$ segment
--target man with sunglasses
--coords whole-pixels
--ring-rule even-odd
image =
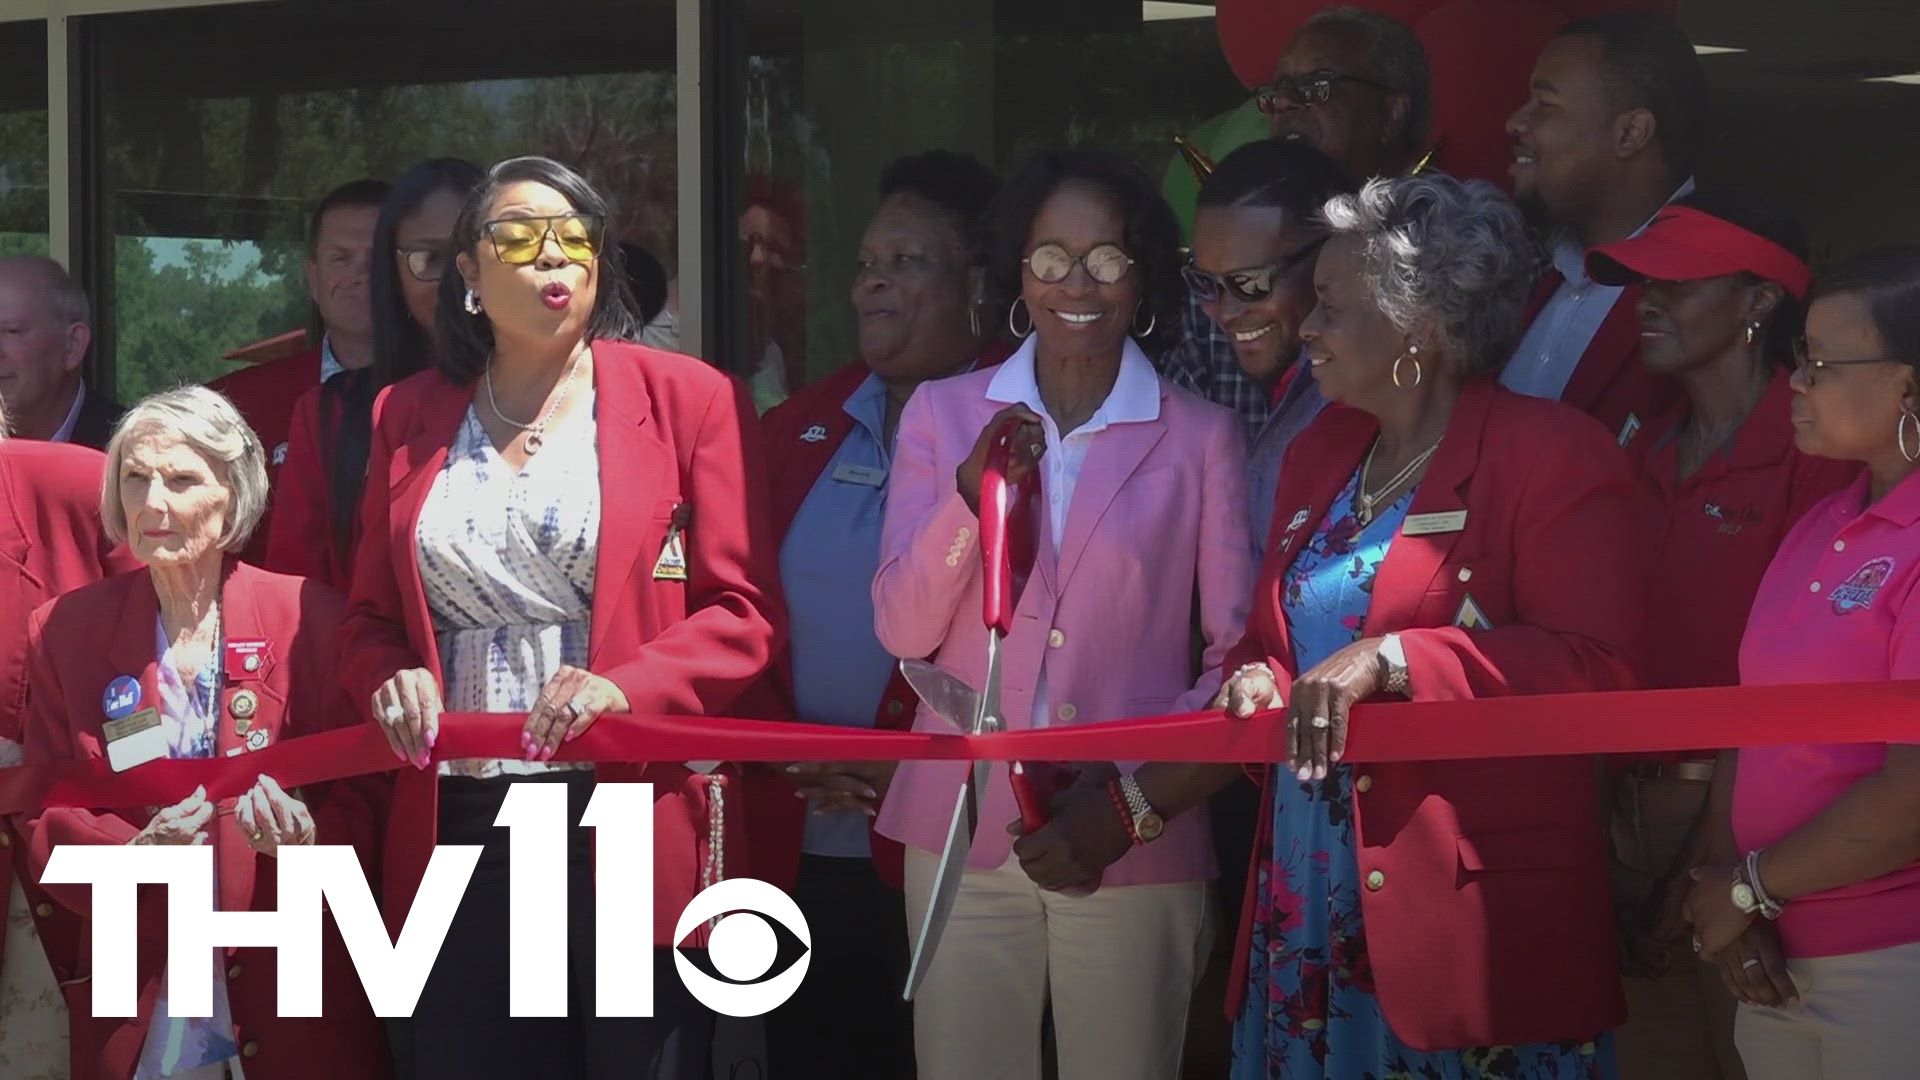
[[[357,179],[335,188],[322,198],[309,221],[306,278],[322,331],[320,345],[289,356],[258,362],[208,383],[231,400],[267,450],[269,482],[274,484],[286,455],[288,436],[295,405],[308,389],[341,372],[369,367],[373,359],[373,321],[369,290],[375,221],[390,186],[379,180]],[[256,565],[264,563],[272,509],[271,504],[241,558]]]
[[[1353,179],[1398,175],[1413,169],[1425,153],[1432,111],[1427,55],[1414,29],[1389,16],[1350,8],[1337,8],[1316,13],[1293,36],[1275,64],[1272,79],[1254,92],[1273,137],[1302,140],[1336,162]],[[1240,416],[1250,439],[1258,436],[1274,411],[1273,387],[1242,372],[1228,335],[1208,316],[1197,293],[1190,301],[1182,339],[1162,364],[1168,377],[1176,383],[1233,410]]]

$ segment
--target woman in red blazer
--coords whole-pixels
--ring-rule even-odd
[[[267,477],[262,447],[228,400],[195,385],[149,398],[129,410],[107,449],[109,483],[98,503],[107,534],[126,541],[143,567],[87,585],[38,608],[28,624],[30,660],[25,746],[27,763],[105,759],[121,772],[154,760],[244,755],[293,737],[356,722],[355,712],[333,676],[342,599],[319,583],[269,573],[236,561],[265,506]],[[194,961],[215,965],[213,1016],[203,1019],[175,1017],[168,1012],[166,908],[157,902],[142,914],[138,943],[139,1008],[134,1018],[93,1017],[86,945],[71,983],[74,1075],[116,1080],[148,1076],[216,1080],[236,1066],[251,1080],[308,1080],[389,1075],[386,1041],[343,943],[328,920],[322,946],[324,992],[320,1019],[279,1017],[276,949],[228,948]],[[264,775],[245,796],[215,802],[198,789],[171,806],[149,812],[46,808],[25,826],[36,881],[56,846],[79,844],[206,844],[213,847],[219,909],[277,911],[274,855],[286,844],[352,844],[372,869],[381,781],[342,782],[289,792]],[[46,890],[79,918],[89,914],[93,890],[86,886],[50,885]]]
[[[97,451],[73,444],[5,438],[5,416],[0,409],[0,610],[24,614],[59,595],[136,565],[123,547],[116,547],[101,528],[98,493],[106,459]],[[29,869],[23,837],[10,821],[0,822],[0,887],[10,894],[6,935],[0,939],[0,999],[9,1002],[0,1040],[0,1059],[23,1076],[67,1068],[69,1023],[89,1019],[67,1008],[63,991],[76,978],[85,923],[40,890]],[[28,646],[25,620],[7,622],[0,645],[0,769],[21,764]]]
[[[373,401],[380,389],[430,366],[435,344],[435,316],[440,282],[452,265],[447,241],[464,199],[485,175],[476,164],[444,157],[419,163],[402,175],[381,204],[374,228],[374,253],[368,286],[373,315],[373,363],[366,369],[343,371],[303,394],[293,407],[284,462],[276,474],[264,565],[273,571],[317,578],[344,592],[350,587],[354,548],[359,532],[358,513],[370,449]]]
[[[735,772],[706,762],[583,767],[551,760],[561,744],[609,713],[720,713],[764,670],[780,641],[783,617],[766,583],[773,581],[760,448],[751,405],[739,383],[699,361],[630,344],[640,331],[613,264],[605,201],[577,174],[544,158],[519,158],[496,165],[462,210],[452,237],[458,272],[443,282],[439,368],[391,386],[379,403],[342,657],[343,679],[404,759],[389,831],[385,914],[396,927],[405,917],[435,842],[483,844],[485,850],[414,1014],[417,1078],[552,1075],[659,1078],[704,1076],[714,1016],[687,994],[676,972],[673,929],[684,906],[703,886],[728,875],[741,817]],[[577,825],[596,777],[655,784],[655,949],[653,1017],[595,1020],[591,833]],[[566,784],[571,808],[569,932],[551,946],[569,953],[572,992],[555,1019],[509,1019],[507,835],[492,825],[512,781]],[[526,714],[522,759],[448,762],[425,772],[443,711]]]
[[[1627,461],[1604,430],[1566,405],[1512,395],[1491,384],[1489,358],[1505,356],[1527,291],[1531,260],[1519,212],[1492,186],[1438,175],[1375,182],[1326,206],[1332,234],[1315,270],[1318,305],[1301,334],[1330,409],[1291,446],[1279,483],[1273,532],[1245,638],[1230,657],[1222,702],[1233,716],[1287,706],[1290,744],[1282,767],[1269,769],[1232,990],[1238,1015],[1234,1077],[1428,1075],[1567,1079],[1611,1076],[1609,1030],[1623,1018],[1592,765],[1582,759],[1486,759],[1350,766],[1341,762],[1350,705],[1374,697],[1420,700],[1628,688],[1639,627],[1636,495]],[[1235,775],[1234,767],[1154,765],[1141,769],[1128,817],[1103,792],[1073,793],[1056,806],[1055,825],[1015,847],[1056,888],[1083,880],[1144,829],[1138,814],[1170,815],[1196,804]]]

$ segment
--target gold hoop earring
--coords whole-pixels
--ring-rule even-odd
[[[482,311],[482,306],[480,300],[472,289],[468,288],[465,293],[463,304],[464,309],[469,315],[478,316]]]
[[[1396,388],[1403,388],[1409,385],[1413,387],[1419,386],[1423,378],[1423,369],[1418,359],[1418,346],[1409,346],[1408,351],[1395,359],[1391,372],[1392,381]],[[1401,364],[1411,358],[1413,365],[1413,375],[1411,384],[1404,383],[1401,374]]]
[[[1152,335],[1157,326],[1157,313],[1148,308],[1150,318],[1149,323],[1145,330],[1135,330],[1134,334],[1136,338],[1144,339]],[[1137,305],[1135,315],[1131,323],[1137,326],[1139,309],[1146,307],[1144,301]]]
[[[1912,463],[1920,460],[1920,417],[1911,411],[1904,411],[1897,422],[1896,435],[1900,451],[1907,462]],[[1906,433],[1909,422],[1913,424],[1915,449],[1909,452]]]
[[[1017,298],[1009,308],[1007,319],[1008,328],[1015,338],[1025,338],[1033,334],[1033,322],[1029,312],[1027,322],[1027,328],[1023,331],[1015,325],[1014,316],[1016,311],[1026,308],[1024,298]]]
[[[1745,332],[1745,341],[1748,346],[1752,346],[1755,343],[1756,337],[1761,328],[1761,324],[1758,320],[1748,323]]]

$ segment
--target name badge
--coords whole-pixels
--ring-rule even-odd
[[[158,712],[153,706],[138,710],[125,718],[108,721],[103,725],[103,732],[107,741],[107,756],[110,767],[116,774],[151,761],[165,759],[168,754],[168,745]]]
[[[1401,532],[1403,536],[1419,536],[1455,533],[1462,530],[1467,520],[1468,512],[1464,510],[1423,514],[1407,516],[1403,521]]]
[[[849,463],[841,463],[832,470],[831,476],[834,481],[878,488],[884,484],[887,476],[886,470]]]

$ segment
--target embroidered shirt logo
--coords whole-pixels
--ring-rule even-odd
[[[799,437],[802,441],[810,443],[818,443],[826,440],[828,436],[826,426],[819,424],[814,424],[805,430]]]
[[[1884,556],[1869,560],[1828,596],[1835,614],[1843,615],[1859,610],[1869,610],[1877,592],[1891,576],[1895,563],[1893,557]]]

